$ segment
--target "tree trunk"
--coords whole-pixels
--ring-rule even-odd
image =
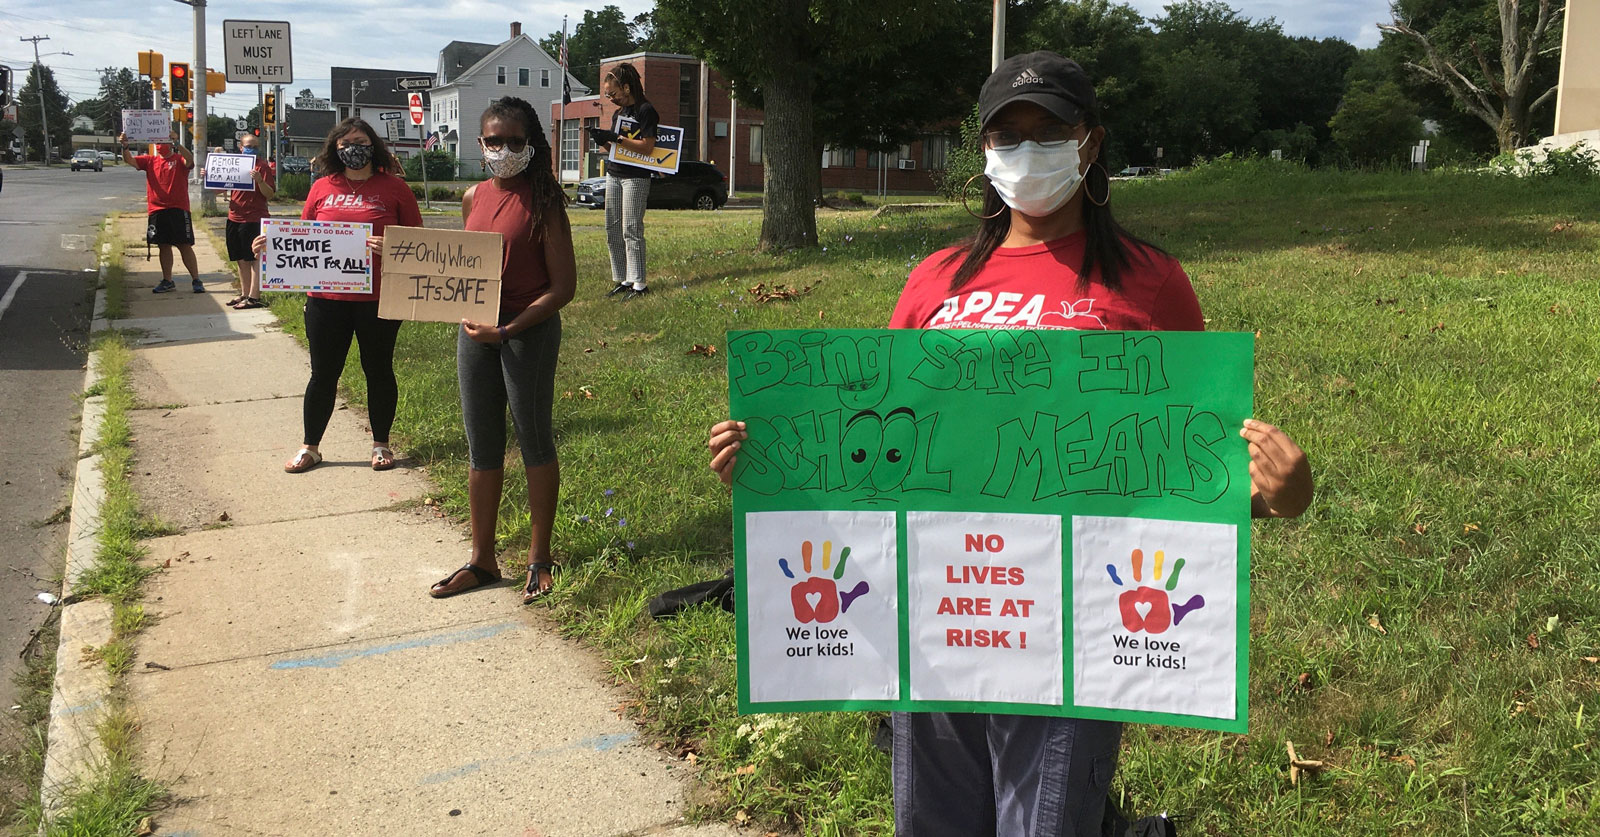
[[[763,250],[787,249],[814,246],[816,242],[815,209],[812,196],[814,171],[820,163],[813,156],[812,132],[814,79],[809,71],[800,69],[793,72],[777,71],[764,83],[764,202],[760,244]]]

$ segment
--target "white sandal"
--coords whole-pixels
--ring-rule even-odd
[[[385,471],[395,467],[396,459],[392,450],[387,445],[374,445],[372,449],[372,469],[375,471]],[[383,461],[380,463],[380,456]]]
[[[317,451],[302,446],[284,467],[285,471],[289,473],[304,473],[324,461],[322,455]]]

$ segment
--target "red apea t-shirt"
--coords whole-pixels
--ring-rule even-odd
[[[890,328],[1068,329],[1202,331],[1205,326],[1193,287],[1175,258],[1148,250],[1120,272],[1120,288],[1114,291],[1101,283],[1098,269],[1086,287],[1081,285],[1079,272],[1086,240],[1083,231],[1062,239],[1025,247],[997,248],[978,273],[957,291],[950,291],[951,278],[959,267],[961,256],[945,263],[956,247],[936,252],[912,271],[889,323]]]
[[[269,216],[270,212],[267,198],[258,190],[230,190],[228,204],[228,220],[236,222],[249,222],[258,221]],[[273,167],[264,161],[258,161],[255,170],[261,173],[261,179],[269,188],[275,188],[275,173]]]
[[[542,238],[532,234],[533,212],[532,184],[524,176],[511,179],[510,189],[500,189],[491,178],[473,187],[471,214],[465,221],[464,228],[469,231],[495,232],[501,234],[503,242],[503,259],[500,313],[501,322],[506,322],[524,310],[549,287],[550,280],[545,258]],[[563,211],[558,207],[550,207],[546,211]]]
[[[301,219],[373,224],[373,236],[381,236],[385,227],[390,224],[415,227],[422,226],[420,211],[414,195],[405,181],[391,174],[376,171],[368,180],[351,182],[343,173],[329,175],[318,179],[311,188],[303,206]],[[366,302],[377,301],[381,280],[381,263],[375,261],[373,268],[373,292],[369,294],[335,294],[312,292],[308,296],[336,300]]]
[[[135,168],[146,173],[148,211],[153,212],[164,209],[191,209],[186,176],[193,168],[180,153],[174,152],[166,156],[150,155],[139,155],[134,158]]]

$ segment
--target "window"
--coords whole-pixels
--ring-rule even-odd
[[[520,68],[518,72],[518,85],[525,87],[530,85],[530,70],[527,68]]]
[[[883,153],[875,150],[869,150],[867,158],[867,168],[872,169],[876,169],[884,164],[883,157]]]
[[[825,165],[829,167],[842,168],[855,167],[856,149],[835,147],[829,146]]]
[[[763,125],[750,125],[748,130],[750,141],[748,162],[752,164],[763,164]]]
[[[543,88],[549,88],[551,85],[550,69],[541,69],[541,77],[540,86]]]
[[[497,83],[504,86],[507,82],[507,68],[504,66],[497,66]]]
[[[339,108],[340,120],[342,121],[345,119],[349,118],[349,107],[342,105]]]
[[[946,170],[947,162],[950,141],[947,135],[931,135],[923,137],[923,165],[926,170]]]
[[[580,144],[580,120],[574,119],[562,120],[561,142],[562,141],[560,168],[561,172],[577,172],[579,167],[579,156],[582,150]]]
[[[690,160],[701,159],[699,149],[699,127],[700,123],[699,82],[698,64],[683,62],[680,66],[680,77],[678,110],[680,123],[683,128],[681,159]]]

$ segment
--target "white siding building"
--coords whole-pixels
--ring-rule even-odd
[[[431,91],[429,119],[433,131],[439,133],[443,149],[456,154],[462,176],[477,174],[481,169],[481,151],[478,144],[480,116],[492,101],[507,96],[515,96],[527,100],[542,119],[552,100],[560,100],[562,93],[562,71],[557,60],[545,52],[534,39],[522,33],[520,22],[511,22],[509,39],[497,45],[458,41],[453,41],[440,51],[435,87]],[[573,96],[587,94],[589,89],[570,76]]]

